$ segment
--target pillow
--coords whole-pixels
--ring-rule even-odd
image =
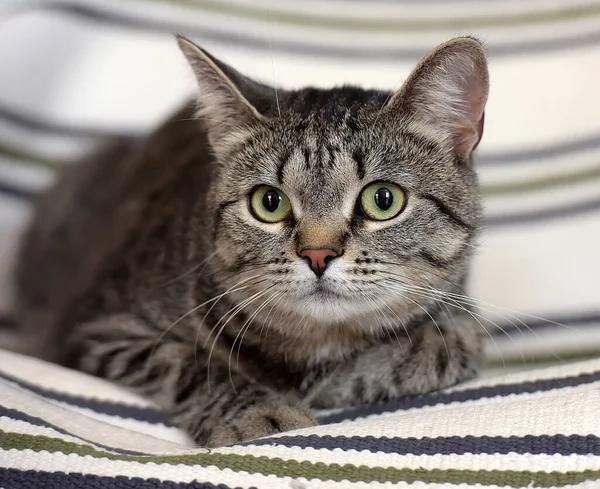
[[[431,487],[598,487],[600,480],[600,405],[597,394],[600,387],[600,359],[477,380],[438,393],[386,403],[318,414],[322,425],[219,449],[192,448],[190,441],[170,424],[169,419],[149,403],[100,380],[19,355],[0,351],[0,487],[8,489],[30,487],[141,488],[147,489],[264,487],[269,488],[328,488]]]

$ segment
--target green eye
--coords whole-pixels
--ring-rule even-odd
[[[268,186],[260,186],[255,190],[251,196],[250,203],[252,211],[256,218],[261,221],[269,223],[274,223],[279,222],[287,218],[291,212],[291,204],[287,196],[281,191],[275,188]]]
[[[378,182],[367,185],[363,190],[360,196],[360,206],[363,213],[369,219],[380,221],[392,219],[398,215],[404,208],[406,200],[405,192],[399,186],[386,182]]]

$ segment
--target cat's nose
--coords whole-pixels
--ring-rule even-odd
[[[339,256],[339,254],[333,250],[329,249],[305,249],[298,254],[307,261],[314,272],[319,277],[321,277],[325,271],[328,263],[334,258]]]

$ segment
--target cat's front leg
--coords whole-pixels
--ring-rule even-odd
[[[272,396],[253,390],[252,394],[237,398],[230,409],[225,412],[221,420],[212,427],[204,445],[211,447],[223,446],[264,437],[297,429],[313,426],[317,423],[310,413],[295,403],[291,403],[276,395]]]
[[[195,379],[189,395],[181,395],[191,388],[186,380],[179,386],[169,409],[178,425],[192,435],[196,442],[203,446],[214,447],[232,444],[315,425],[316,421],[310,413],[299,405],[297,401],[249,379],[230,379],[226,369],[222,368],[211,379],[210,385],[202,370],[195,369],[188,376]],[[187,375],[182,374],[182,379]]]
[[[339,366],[312,388],[308,395],[311,407],[318,408],[330,408],[382,401],[413,395],[423,394],[444,388],[475,376],[483,362],[483,327],[472,317],[466,314],[461,314],[450,320],[425,323],[417,328],[408,336],[399,336],[398,340],[392,333],[393,341],[370,348],[346,363]]]
[[[70,360],[69,365],[91,374],[117,382],[149,398],[171,414],[177,425],[191,435],[198,444],[205,446],[222,446],[314,425],[316,421],[308,411],[299,406],[298,401],[235,372],[230,374],[229,365],[217,357],[212,358],[208,369],[208,356],[204,351],[194,351],[193,343],[162,335],[139,318],[128,314],[118,314],[79,325],[69,339]]]

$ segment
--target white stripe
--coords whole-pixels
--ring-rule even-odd
[[[600,178],[580,182],[576,185],[568,184],[561,184],[545,189],[538,189],[498,195],[491,195],[485,199],[486,216],[491,219],[498,216],[504,216],[521,212],[537,212],[552,209],[561,209],[592,201],[597,201],[600,194]],[[539,170],[539,176],[544,177],[543,165]],[[516,179],[513,183],[519,183]]]
[[[551,367],[533,369],[510,373],[502,373],[491,376],[484,376],[477,379],[462,383],[454,387],[445,390],[445,392],[453,392],[469,390],[489,386],[499,386],[522,383],[566,378],[599,372],[600,370],[600,360],[596,359],[573,363],[555,365]]]
[[[129,429],[132,424],[127,427],[117,427],[114,422],[105,422],[94,417],[86,416],[79,410],[73,409],[65,405],[48,400],[17,387],[13,384],[0,379],[0,397],[3,405],[10,409],[23,410],[29,415],[43,419],[55,426],[71,433],[76,436],[99,444],[132,451],[141,451],[149,453],[175,452],[189,449],[189,444],[179,443],[167,440],[165,436],[153,436],[140,432],[138,424],[134,424],[135,430]],[[153,433],[165,434],[157,426]],[[180,433],[180,438],[185,438]]]
[[[281,478],[243,472],[235,472],[229,469],[221,470],[213,466],[207,467],[184,465],[177,465],[130,462],[78,456],[73,454],[67,455],[58,452],[54,453],[11,450],[7,452],[0,452],[0,459],[4,459],[3,464],[19,470],[31,470],[55,472],[80,473],[111,477],[123,475],[130,477],[139,477],[145,479],[154,478],[177,482],[191,482],[197,480],[204,483],[225,484],[231,487],[250,487],[254,486],[290,489],[290,477]]]
[[[458,403],[444,404],[370,416],[350,422],[319,426],[303,430],[298,430],[295,434],[304,435],[315,434],[321,436],[329,435],[334,436],[414,437],[433,436],[510,436],[572,434],[591,434],[600,432],[600,418],[597,414],[598,409],[597,394],[600,383],[579,386],[529,394],[515,394]],[[274,436],[290,436],[286,434]]]
[[[566,456],[555,454],[497,454],[427,455],[402,455],[379,452],[336,449],[331,450],[321,449],[275,446],[250,446],[246,447],[232,447],[217,449],[216,452],[229,454],[250,455],[257,457],[281,458],[285,460],[306,461],[313,463],[338,464],[342,465],[347,464],[370,467],[393,467],[397,469],[417,469],[422,468],[428,470],[436,469],[443,470],[451,469],[472,470],[506,470],[508,466],[512,470],[526,471],[531,469],[550,472],[555,470],[564,471],[600,470],[600,457],[587,455],[572,455]]]
[[[121,30],[80,21],[51,12],[29,12],[4,24],[0,34],[0,45],[12,45],[12,49],[0,49],[0,62],[11,67],[0,80],[1,101],[11,101],[11,106],[31,114],[38,114],[45,120],[56,120],[67,126],[78,127],[82,125],[121,131],[134,127],[138,130],[148,129],[156,124],[182,100],[186,86],[186,78],[193,81],[183,56],[179,51],[172,35],[139,34],[134,31]],[[45,49],[36,51],[26,48],[32,45],[43,45]],[[60,69],[55,69],[54,59],[61,59]],[[78,50],[72,49],[75,42]]]
[[[31,164],[0,155],[0,183],[4,184],[13,185],[20,189],[24,189],[30,191],[39,191],[47,187],[54,181],[55,175],[55,171],[37,164]]]
[[[53,372],[49,373],[49,364],[41,360],[10,352],[0,350],[0,370],[12,377],[32,385],[51,390],[57,393],[77,396],[87,399],[109,402],[114,402],[129,406],[150,407],[155,409],[155,405],[147,400],[133,394],[126,390],[106,381],[57,365],[50,367]]]
[[[484,230],[474,260],[468,290],[476,297],[494,306],[491,311],[482,310],[496,319],[506,315],[508,319],[513,319],[504,310],[520,315],[514,311],[533,312],[543,317],[550,317],[563,311],[598,310],[598,295],[597,291],[599,263],[596,237],[600,235],[600,220],[597,213],[570,216],[550,224],[543,222],[512,228],[491,228]],[[484,305],[483,309],[491,307]]]
[[[539,400],[544,400],[555,393],[555,391],[560,389],[558,386],[557,389],[552,391],[544,391],[532,393],[527,393],[504,395],[499,395],[492,397],[486,397],[465,401],[457,401],[449,403],[442,403],[385,412],[378,414],[374,414],[353,418],[352,420],[346,419],[339,423],[345,423],[363,420],[375,420],[379,419],[392,420],[409,413],[426,415],[430,412],[435,411],[441,411],[465,408],[475,409],[479,406],[494,406],[495,409],[502,409],[505,402],[533,402]],[[527,426],[523,426],[518,436],[524,436],[528,434]],[[575,387],[580,391],[586,391],[590,388],[582,387]],[[504,430],[502,435],[489,435],[492,436],[510,436]],[[599,383],[589,384],[596,388],[600,387],[600,381]],[[433,432],[425,436],[434,436]],[[484,434],[472,436],[484,436]],[[490,429],[496,429],[491,426]],[[335,425],[326,425],[329,426],[337,426]],[[284,435],[275,435],[278,436],[286,436]],[[540,434],[547,434],[543,432]]]
[[[517,371],[511,371],[500,369],[491,370],[488,374],[485,370],[481,376],[473,380],[461,383],[457,385],[443,390],[448,393],[466,391],[486,387],[499,386],[529,382],[556,379],[561,379],[567,377],[572,377],[595,372],[600,371],[600,360],[590,360],[581,362],[557,365],[543,368],[522,368]],[[343,412],[343,408],[317,411],[323,415],[328,415]]]
[[[597,355],[600,350],[600,322],[593,325],[588,325],[580,331],[575,331],[571,329],[555,327],[540,331],[531,333],[525,330],[523,334],[516,332],[511,332],[511,339],[501,336],[494,340],[493,344],[488,344],[488,351],[487,358],[501,360],[524,360],[525,364],[529,358],[541,355],[550,357],[554,356],[556,362],[561,362],[561,356],[572,354],[580,354],[588,352]]]
[[[21,152],[27,155],[32,155],[42,158],[49,158],[58,162],[68,162],[79,157],[94,148],[92,139],[75,139],[69,136],[50,134],[28,129],[15,125],[0,118],[0,144],[7,147],[11,150]],[[61,110],[44,104],[36,108],[26,104],[15,104],[17,111],[21,110],[35,120],[38,116],[45,117],[46,113]],[[11,106],[11,101],[18,100],[7,97],[2,93],[0,101],[1,106]],[[54,113],[51,119],[60,123],[63,122],[62,118]],[[3,80],[0,80],[0,87],[5,87]],[[15,91],[15,85],[8,85],[13,87],[8,92]],[[0,60],[3,53],[0,49]],[[2,33],[0,29],[0,39],[2,39]]]
[[[50,400],[48,401],[71,411],[79,413],[90,418],[115,427],[150,436],[159,439],[174,443],[183,447],[191,447],[193,444],[189,437],[177,428],[158,423],[152,423],[129,418],[125,418],[109,415],[59,401]]]
[[[10,467],[20,470],[30,470],[56,472],[79,473],[112,477],[122,475],[147,479],[156,478],[163,481],[184,482],[194,481],[217,484],[224,484],[230,487],[261,487],[293,489],[303,489],[317,487],[336,489],[350,486],[348,481],[339,482],[299,479],[294,480],[289,477],[280,478],[272,475],[268,476],[255,473],[235,472],[229,469],[220,470],[213,466],[207,467],[194,466],[128,462],[110,460],[55,453],[10,450],[6,452],[0,452],[0,457],[5,458]],[[402,487],[403,484],[396,485],[391,483],[352,483],[351,487],[362,488],[371,488]],[[554,470],[561,472],[566,470],[557,463],[565,461],[570,466],[565,457],[555,461]],[[420,483],[408,487],[436,487],[435,485],[427,485]],[[437,487],[457,487],[457,485],[437,485]],[[511,465],[505,465],[503,470],[512,469]],[[529,465],[529,470],[535,470],[534,466]],[[587,487],[579,485],[575,487]]]
[[[475,159],[482,183],[487,184],[506,183],[537,179],[541,177],[564,175],[566,173],[595,169],[600,165],[600,143],[595,148],[575,149],[565,154],[548,154],[541,158],[528,160],[516,160],[507,164],[501,163],[481,164],[485,158],[493,159],[499,155],[488,151],[478,152]],[[578,137],[583,140],[598,138],[598,134],[582,133]],[[572,143],[571,139],[562,139],[550,141],[552,145],[559,145]],[[528,150],[547,150],[549,145],[545,144],[537,146],[527,145]]]
[[[56,438],[83,446],[91,446],[98,450],[107,451],[107,449],[80,439],[80,438],[69,435],[48,427],[35,425],[27,422],[14,419],[4,416],[0,416],[0,430],[11,433],[39,436],[44,436],[52,438]]]
[[[526,2],[514,0],[504,1],[454,2],[414,3],[389,1],[373,8],[372,1],[346,1],[304,0],[300,3],[296,1],[252,0],[222,0],[221,4],[227,8],[241,6],[254,9],[271,10],[275,13],[282,13],[304,15],[311,15],[317,18],[326,17],[361,20],[368,19],[388,20],[393,19],[430,18],[436,19],[440,18],[473,17],[512,13],[515,15],[531,13],[545,13],[558,9],[564,9],[565,5],[561,0],[530,1]],[[597,5],[594,0],[577,0],[569,3],[569,7]],[[170,6],[177,2],[157,2],[153,0],[144,5],[145,10],[157,3]],[[197,8],[189,8],[186,12],[203,11],[202,4],[200,1]]]

